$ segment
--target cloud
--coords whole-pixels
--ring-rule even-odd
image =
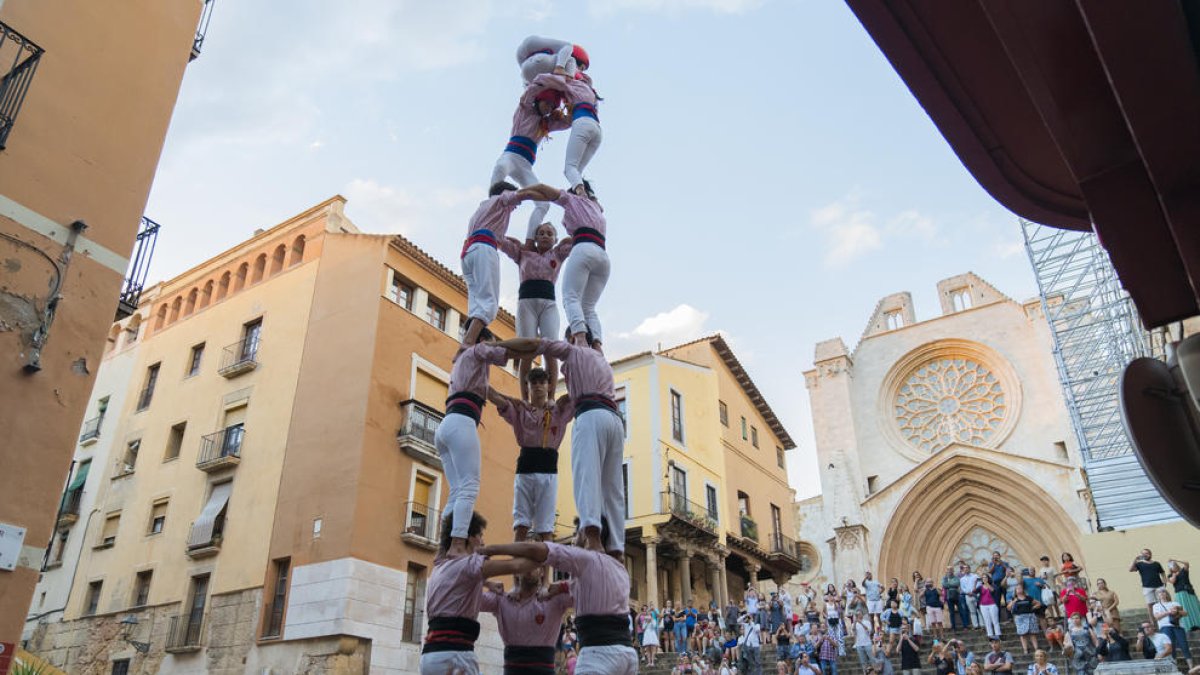
[[[1025,253],[1025,246],[1022,240],[1018,238],[1000,239],[993,242],[992,251],[997,258],[1004,259],[1010,258],[1017,255],[1021,255]]]
[[[649,13],[665,13],[674,14],[695,10],[705,10],[721,14],[739,14],[754,10],[763,5],[766,0],[591,0],[590,9],[595,14],[604,15],[624,11],[637,11]]]
[[[824,260],[826,266],[832,268],[841,267],[894,241],[918,238],[927,243],[939,243],[943,240],[933,219],[913,209],[904,210],[882,221],[874,211],[862,205],[862,197],[858,190],[853,190],[842,198],[813,210],[810,214],[810,226],[824,236],[826,244]]]
[[[468,216],[485,192],[482,186],[460,187],[442,187],[418,190],[401,188],[383,184],[373,179],[354,178],[342,191],[347,200],[347,211],[352,221],[366,231],[397,233],[410,237],[419,232],[434,230],[452,231],[455,236],[461,236]],[[446,228],[451,222],[456,227]]]
[[[715,332],[705,327],[710,314],[685,303],[645,318],[631,330],[625,332],[607,333],[611,337],[606,337],[606,352],[613,356],[620,356],[643,351],[669,347],[696,339]]]

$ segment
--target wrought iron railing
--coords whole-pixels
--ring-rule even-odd
[[[63,499],[61,511],[59,515],[60,519],[64,516],[73,516],[78,517],[80,514],[83,488],[78,488],[66,492]]]
[[[119,300],[116,317],[119,320],[133,314],[139,304],[155,248],[160,225],[143,215],[136,238],[136,243]]]
[[[201,448],[195,465],[199,468],[203,468],[208,465],[230,457],[240,458],[246,429],[240,424],[231,426],[214,433],[201,437]]]
[[[212,13],[213,7],[215,0],[203,0],[202,14],[198,23],[196,32],[191,50],[189,61],[196,59],[200,54],[205,39]]]
[[[259,349],[261,345],[261,337],[254,335],[238,341],[224,348],[219,373],[223,375],[228,373],[250,368],[257,366]]]
[[[434,437],[438,426],[444,417],[442,413],[414,399],[410,399],[401,403],[404,417],[404,422],[398,434],[399,439],[413,438],[424,442],[433,447]]]
[[[101,424],[103,420],[103,416],[98,416],[83,422],[82,431],[78,441],[85,442],[99,437]]]
[[[799,560],[799,555],[797,542],[779,532],[773,532],[770,537],[769,546],[769,552],[773,554],[782,554],[794,559]]]
[[[742,537],[751,539],[756,542],[758,541],[758,534],[757,525],[755,521],[747,516],[743,515],[740,520],[740,529]]]
[[[263,626],[261,638],[276,638],[281,637],[283,626],[284,603],[269,603],[265,603],[264,612]]]
[[[184,614],[172,616],[169,623],[169,631],[166,646],[166,650],[186,650],[201,648],[204,635],[205,621],[206,617],[202,613],[197,615],[193,614]]]
[[[682,494],[671,491],[660,492],[663,502],[662,510],[712,534],[716,534],[718,526],[718,521],[708,510],[706,506],[690,501]]]
[[[14,124],[43,53],[43,49],[4,23],[0,21],[0,69],[6,61],[11,64],[0,78],[0,150],[5,149],[8,136]]]
[[[419,537],[432,541],[437,541],[439,537],[440,515],[439,511],[427,505],[413,501],[405,503],[405,510],[406,514],[404,534]]]

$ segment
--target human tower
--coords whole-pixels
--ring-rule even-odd
[[[468,317],[452,369],[444,418],[434,437],[450,488],[441,528],[440,547],[426,591],[428,628],[420,662],[421,675],[475,675],[479,670],[474,652],[480,610],[495,613],[504,645],[504,674],[553,675],[556,638],[564,611],[573,604],[581,647],[576,675],[637,673],[637,654],[629,644],[628,575],[624,565],[624,490],[621,478],[624,429],[614,398],[613,373],[602,352],[602,332],[596,306],[609,276],[605,214],[583,173],[602,139],[587,51],[571,42],[531,36],[516,51],[524,86],[513,119],[511,136],[493,170],[489,194],[470,219],[461,256],[462,273],[468,288]],[[473,510],[480,486],[481,449],[477,426],[488,400],[512,426],[520,448],[513,491],[514,544],[483,546],[482,534],[486,521]],[[552,543],[557,485],[558,447],[572,418],[571,464],[578,523],[574,547]],[[518,263],[520,278],[516,339],[497,341],[488,327],[499,311],[500,251]],[[540,183],[533,170],[539,146],[552,131],[570,129],[564,171],[569,188],[562,190]],[[490,366],[503,366],[511,360],[520,362],[521,399],[506,397],[488,386]],[[511,213],[524,200],[536,203],[523,241],[507,236]],[[562,207],[566,238],[559,242],[553,224],[542,222],[552,203]],[[561,340],[554,287],[561,267],[564,312],[569,325]],[[546,564],[570,574],[573,580],[542,589]],[[568,394],[553,401],[560,365]],[[510,575],[518,580],[510,593],[491,579]],[[534,357],[543,356],[545,369],[531,367]]]

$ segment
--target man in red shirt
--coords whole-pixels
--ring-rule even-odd
[[[1064,610],[1065,618],[1069,619],[1072,615],[1077,613],[1085,617],[1087,614],[1087,593],[1082,589],[1077,586],[1076,578],[1071,577],[1066,577],[1065,586],[1061,593],[1061,600]]]

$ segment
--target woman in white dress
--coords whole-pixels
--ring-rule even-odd
[[[648,667],[652,668],[655,666],[656,656],[659,646],[658,629],[659,631],[659,617],[656,609],[651,608],[649,612],[643,612],[639,618],[642,623],[642,645],[645,655]]]

